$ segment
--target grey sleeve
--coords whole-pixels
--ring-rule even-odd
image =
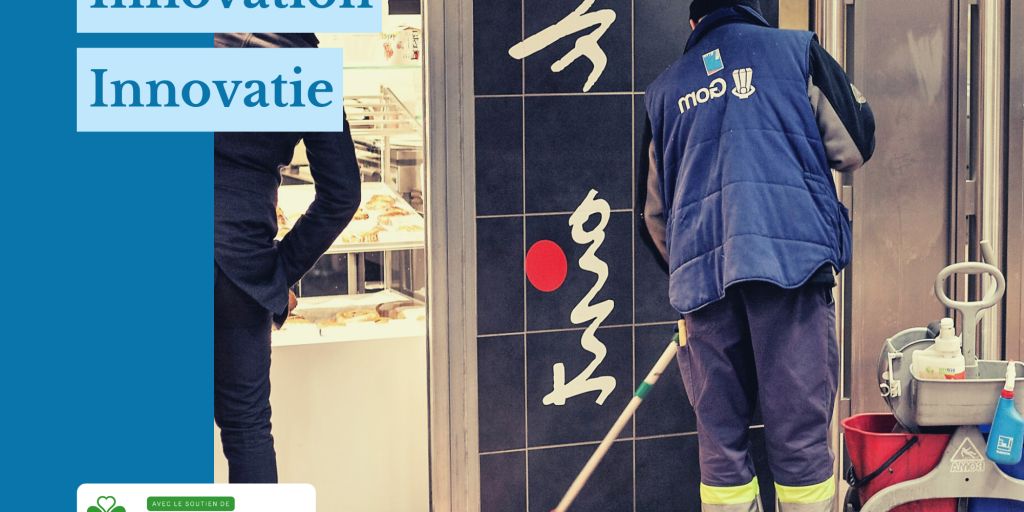
[[[849,80],[844,70],[814,39],[809,48],[810,72],[808,82],[808,96],[816,118],[831,168],[843,173],[858,169],[871,158],[875,148],[875,123],[873,113],[865,98]]]
[[[637,221],[636,230],[644,244],[653,254],[663,270],[668,274],[668,253],[666,235],[666,211],[662,195],[662,174],[657,162],[650,120],[647,118],[641,141],[636,185]]]
[[[656,162],[653,142],[648,147],[648,170],[646,188],[646,198],[644,205],[643,218],[652,243],[664,261],[668,262],[668,252],[666,238],[666,214],[661,195],[662,185],[661,176]]]

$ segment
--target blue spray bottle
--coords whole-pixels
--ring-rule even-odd
[[[1016,410],[1014,402],[1014,390],[1016,378],[1016,363],[1012,362],[1007,366],[1006,382],[999,401],[989,436],[987,448],[987,457],[1000,465],[1017,465],[1022,459],[1022,443],[1024,443],[1024,417]]]

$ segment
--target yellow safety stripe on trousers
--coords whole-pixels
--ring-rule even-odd
[[[816,503],[832,499],[835,494],[835,481],[833,477],[830,478],[818,484],[807,486],[794,487],[782,485],[777,483],[775,485],[777,496],[780,502],[784,503],[803,504]]]
[[[711,486],[701,483],[700,485],[701,503],[708,505],[729,505],[749,503],[756,499],[759,492],[758,481],[756,477],[749,483],[741,486],[725,487],[719,487]]]

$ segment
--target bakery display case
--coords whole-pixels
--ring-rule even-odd
[[[362,203],[351,222],[327,252],[327,254],[347,254],[420,249],[424,248],[424,220],[422,214],[390,187],[380,182],[363,182],[362,187]],[[279,224],[278,237],[283,237],[294,223],[291,219],[298,219],[315,197],[314,185],[300,185],[282,186],[279,192],[278,218]]]
[[[293,288],[299,303],[281,329],[272,333],[273,352],[271,370],[274,442],[281,481],[308,483],[316,487],[318,510],[392,511],[425,512],[430,511],[427,318],[426,184],[429,171],[424,162],[425,103],[421,43],[423,17],[404,9],[396,15],[385,0],[384,33],[316,33],[321,48],[342,48],[344,108],[361,176],[361,203],[355,216],[327,251]],[[283,181],[278,193],[278,237],[283,237],[294,227],[314,199],[316,192],[303,145],[299,144],[290,163],[281,169]],[[229,482],[228,470],[217,435],[215,443],[215,482]],[[367,382],[374,382],[373,393],[360,392]]]
[[[410,67],[406,59],[399,64],[375,67],[364,64],[355,67],[356,72],[370,71],[378,88],[374,91],[363,88],[345,96],[345,109],[359,162],[362,184],[361,204],[353,219],[320,261],[293,289],[298,298],[298,305],[284,326],[273,334],[273,346],[285,346],[356,341],[422,339],[426,333],[425,278],[426,264],[425,250],[423,136],[420,116],[406,105],[386,82]],[[315,198],[315,191],[304,149],[300,143],[290,166],[283,169],[284,183],[278,192],[278,238],[284,236]],[[393,55],[395,49],[385,44],[385,55]]]
[[[423,284],[425,236],[423,215],[385,182],[364,182],[362,186],[362,203],[354,218],[320,261],[294,288],[299,304],[282,329],[274,333],[274,346],[304,344],[423,337],[426,321]],[[297,184],[282,186],[279,193],[279,237],[284,234],[312,201],[315,193],[312,185]],[[317,284],[308,287],[306,280],[317,280]]]

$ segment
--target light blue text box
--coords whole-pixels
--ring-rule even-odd
[[[340,132],[344,125],[342,82],[343,55],[341,49],[134,49],[80,48],[77,55],[77,124],[79,132],[203,132],[226,131],[268,132]],[[147,81],[167,80],[175,84],[179,107],[97,107],[98,99],[95,70],[108,70],[103,74],[104,90],[102,102],[113,106],[115,98],[111,82],[132,80],[140,85],[142,103],[148,105],[152,97]],[[210,99],[203,107],[190,107],[184,101],[185,84],[198,80],[209,85]],[[293,104],[293,81],[300,80],[304,107],[276,106],[273,81],[280,74],[286,81],[282,89],[284,100]],[[246,83],[256,79],[267,84],[267,106],[247,107],[243,101],[255,89]],[[329,81],[334,91],[317,95],[321,103],[331,102],[327,107],[314,107],[308,100],[310,87],[320,80]],[[229,94],[233,89],[232,81],[241,81],[230,107],[225,107],[214,81],[227,81],[225,89]],[[167,86],[160,86],[157,97],[160,104],[167,104]],[[191,86],[193,102],[198,104],[202,95],[202,87]],[[124,104],[130,104],[133,90],[125,87]],[[301,67],[301,74],[293,73],[296,66]]]
[[[77,0],[77,27],[79,33],[205,33],[228,32],[330,32],[375,33],[382,30],[383,0],[265,0],[261,2],[250,0],[187,0],[192,5],[203,5],[194,9],[183,0]],[[112,8],[119,2],[122,6],[155,4],[161,6],[173,4],[178,8]],[[304,8],[276,7],[277,3],[291,6],[297,2]],[[245,5],[265,3],[271,7],[250,8]],[[107,8],[92,7],[98,2]],[[314,4],[326,6],[319,9]]]

